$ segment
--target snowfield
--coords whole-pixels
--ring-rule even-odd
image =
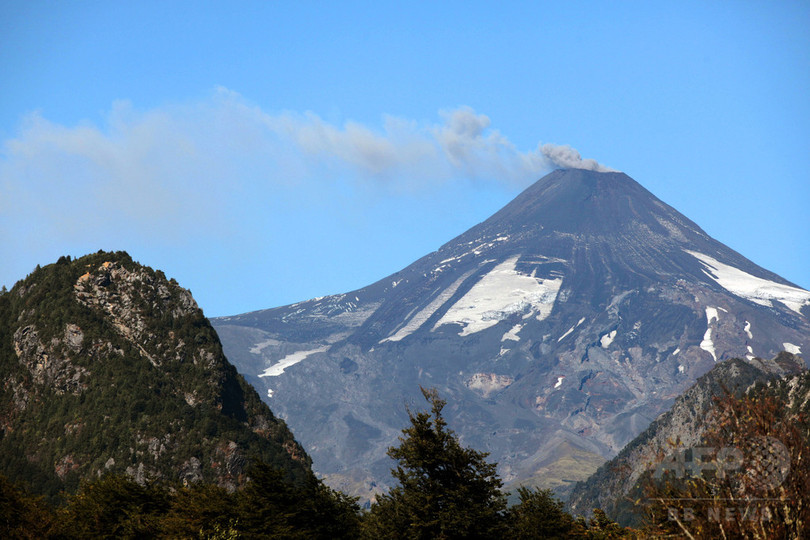
[[[773,307],[773,300],[778,301],[797,313],[801,314],[801,308],[806,305],[810,305],[810,291],[799,288],[781,284],[751,275],[737,268],[722,263],[707,255],[689,250],[685,251],[701,261],[705,267],[704,273],[724,288],[734,294],[764,306]]]
[[[515,256],[500,264],[482,277],[478,283],[444,314],[434,327],[434,329],[446,324],[460,324],[464,326],[459,335],[464,336],[490,328],[511,314],[528,312],[525,318],[535,315],[539,321],[549,316],[556,300],[563,278],[549,279],[541,279],[534,276],[520,273],[515,269],[519,257]]]
[[[601,347],[607,349],[611,345],[617,334],[617,330],[613,330],[606,335],[601,336],[600,341]]]
[[[801,348],[798,346],[794,344],[788,342],[784,342],[783,345],[784,350],[788,352],[793,354],[800,355],[801,353]]]
[[[264,372],[258,375],[258,377],[278,376],[282,374],[284,370],[300,362],[310,356],[317,353],[324,352],[330,347],[328,346],[324,346],[317,349],[305,351],[298,351],[288,355],[283,358],[270,367],[266,368]]]
[[[514,341],[520,341],[519,333],[522,329],[524,325],[519,323],[514,326],[507,332],[503,335],[501,341],[511,340]]]
[[[392,335],[379,342],[381,343],[388,341],[399,341],[414,332],[420,327],[445,303],[452,297],[463,282],[471,275],[472,271],[464,274],[449,287],[443,291],[426,307],[411,318],[405,325]]]
[[[707,321],[707,328],[700,346],[700,348],[710,353],[716,363],[717,359],[715,347],[711,337],[712,333],[711,323],[716,320],[719,321],[718,311],[717,308],[711,307],[706,307],[705,310]]]

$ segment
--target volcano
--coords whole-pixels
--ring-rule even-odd
[[[649,425],[676,397],[717,363],[732,358],[771,358],[783,349],[798,354],[810,344],[810,293],[757,265],[721,243],[623,173],[570,169],[554,171],[531,186],[496,214],[397,273],[359,290],[266,310],[212,320],[229,358],[287,423],[313,459],[315,469],[333,486],[368,499],[390,485],[388,449],[408,422],[406,407],[422,405],[420,387],[435,387],[448,404],[444,412],[464,444],[489,453],[506,485],[538,485],[562,490],[591,473]]]

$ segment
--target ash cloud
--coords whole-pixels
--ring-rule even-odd
[[[78,255],[104,248],[168,254],[183,252],[183,263],[210,255],[213,246],[228,260],[253,259],[258,246],[288,246],[284,231],[309,230],[318,235],[317,224],[334,223],[337,231],[345,224],[364,230],[357,220],[371,219],[376,207],[394,208],[399,197],[414,208],[423,206],[414,202],[436,193],[474,200],[480,190],[469,186],[524,188],[555,167],[601,167],[569,148],[545,144],[523,152],[495,127],[490,118],[466,106],[443,111],[431,122],[386,115],[378,125],[330,122],[311,112],[269,112],[222,87],[205,99],[141,110],[126,101],[116,102],[100,121],[63,125],[35,112],[24,119],[14,136],[0,141],[0,257],[5,263],[0,271],[0,283],[10,286],[40,262],[54,260],[67,253]]]
[[[440,112],[441,123],[421,124],[411,120],[389,116],[385,117],[382,131],[353,122],[339,126],[326,122],[314,113],[273,115],[255,111],[269,132],[292,144],[293,149],[318,165],[342,169],[367,180],[379,181],[405,189],[420,188],[422,184],[463,178],[526,186],[553,168],[580,168],[599,171],[613,171],[592,159],[582,159],[578,151],[568,146],[541,144],[535,150],[522,152],[498,130],[491,128],[491,118],[466,106]]]
[[[126,102],[115,103],[102,127],[87,123],[72,127],[53,123],[36,114],[26,120],[15,138],[4,141],[0,164],[3,184],[26,189],[18,170],[25,170],[29,185],[42,185],[76,176],[75,188],[116,199],[115,193],[129,193],[126,200],[146,189],[182,196],[197,184],[211,186],[224,182],[239,182],[245,176],[270,183],[318,183],[334,178],[410,191],[449,181],[473,180],[524,187],[556,167],[611,170],[591,159],[583,159],[572,147],[541,143],[534,150],[522,151],[490,123],[490,118],[466,106],[440,112],[440,122],[427,123],[391,116],[384,117],[381,129],[349,120],[341,125],[328,122],[312,112],[267,112],[243,99],[239,94],[220,87],[208,100],[139,112]]]
[[[571,147],[566,145],[558,145],[547,143],[539,146],[539,150],[548,161],[562,168],[574,168],[590,170],[600,172],[617,172],[617,171],[603,165],[592,159],[583,159],[578,151]]]
[[[436,186],[469,181],[523,188],[557,166],[609,170],[569,147],[545,144],[523,152],[493,126],[490,118],[466,106],[440,112],[437,121],[427,122],[386,115],[378,127],[350,121],[338,125],[310,112],[269,112],[222,87],[206,99],[140,111],[127,102],[116,102],[100,123],[86,121],[74,126],[61,125],[35,113],[25,118],[15,136],[0,142],[0,244],[6,247],[0,258],[13,259],[15,250],[71,245],[77,238],[96,239],[98,245],[109,245],[107,238],[140,240],[143,235],[168,246],[198,232],[219,236],[239,229],[245,207],[272,200],[284,189],[290,199],[305,201],[332,192],[420,193]],[[205,215],[203,223],[195,216]]]

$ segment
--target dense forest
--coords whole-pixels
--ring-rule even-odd
[[[643,495],[635,502],[646,515],[642,525],[634,529],[622,527],[597,508],[589,518],[571,516],[549,490],[519,488],[517,504],[509,506],[494,464],[487,461],[487,454],[463,447],[441,414],[445,403],[434,390],[422,390],[430,407],[428,411],[409,412],[410,425],[404,428],[398,444],[388,450],[395,464],[392,474],[399,483],[367,510],[361,510],[356,500],[329,488],[313,476],[303,481],[292,481],[278,470],[260,462],[253,463],[245,487],[232,491],[205,481],[184,486],[159,481],[140,483],[125,475],[108,474],[82,483],[77,492],[66,496],[62,504],[52,505],[41,496],[34,496],[0,478],[0,534],[6,538],[388,538],[398,539],[461,538],[713,538],[800,538],[805,533],[810,515],[810,469],[803,465],[810,459],[809,426],[806,414],[810,384],[809,374],[754,387],[743,397],[729,393],[716,399],[716,418],[705,438],[706,448],[725,449],[725,456],[702,454],[668,462],[663,474],[649,473],[642,483]],[[734,447],[750,453],[751,439],[770,443],[771,459],[763,446],[756,448],[759,458],[742,467]]]
[[[363,512],[355,500],[331,489],[312,477],[301,483],[288,480],[282,472],[258,461],[252,466],[244,488],[234,491],[203,482],[185,486],[159,482],[139,483],[127,475],[108,474],[83,483],[75,494],[66,496],[64,504],[54,506],[0,478],[0,533],[5,538],[204,538],[208,539],[259,538],[300,539],[375,538],[594,538],[634,537],[637,533],[619,526],[598,509],[590,519],[571,517],[549,490],[519,489],[519,502],[509,508],[493,463],[486,462],[486,454],[462,446],[441,415],[444,403],[432,389],[423,391],[432,410],[410,414],[411,425],[405,428],[399,444],[388,451],[397,464],[392,472],[400,484]]]

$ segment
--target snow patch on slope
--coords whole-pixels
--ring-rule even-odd
[[[525,318],[534,314],[538,320],[543,320],[550,315],[562,283],[562,277],[554,279],[542,279],[520,273],[515,269],[519,258],[515,256],[498,265],[482,278],[457,302],[449,309],[435,325],[434,329],[446,324],[462,324],[464,327],[458,335],[465,336],[491,327],[511,314],[529,311]]]
[[[791,343],[785,342],[783,345],[784,350],[788,352],[796,355],[800,355],[801,351],[800,346],[795,345]]]
[[[716,320],[719,320],[717,308],[707,307],[705,309],[708,327],[704,335],[703,340],[700,345],[700,348],[710,353],[716,363],[717,358],[714,344],[711,337],[712,333],[711,323]]]
[[[801,314],[801,308],[806,305],[810,305],[810,291],[799,288],[781,284],[751,275],[739,269],[722,263],[707,255],[697,252],[685,251],[701,261],[706,268],[702,271],[728,291],[734,294],[764,306],[773,307],[773,301],[779,301],[795,312]]]
[[[613,330],[609,333],[601,336],[600,341],[601,347],[607,349],[611,345],[617,334],[617,330]]]
[[[426,307],[411,318],[406,325],[401,328],[394,334],[382,340],[380,343],[387,341],[399,341],[414,332],[420,327],[446,302],[452,297],[463,282],[468,278],[472,271],[464,274],[449,287],[443,291]]]
[[[573,332],[575,328],[575,326],[573,326],[568,330],[563,334],[563,335],[558,338],[557,342],[563,341],[562,340]]]
[[[285,369],[300,362],[310,356],[314,354],[326,351],[330,346],[324,346],[317,349],[305,351],[298,351],[286,356],[273,365],[269,367],[262,373],[258,375],[259,377],[276,376],[281,375]]]
[[[559,342],[563,340],[566,337],[574,331],[574,329],[581,325],[586,319],[587,318],[583,317],[573,326],[561,336],[559,337],[557,341]]]
[[[477,246],[461,254],[444,259],[438,263],[440,265],[433,271],[442,271],[444,266],[451,262],[460,260],[471,255],[479,255],[483,252],[494,246],[496,242],[503,242],[509,239],[509,235],[502,235],[504,236],[499,236],[487,242],[483,237],[467,243],[469,246],[478,242]]]
[[[522,329],[525,324],[516,324],[507,332],[503,335],[501,341],[511,340],[516,341],[521,340],[518,334]]]
[[[249,350],[250,353],[256,355],[260,355],[262,350],[267,347],[271,346],[280,345],[281,342],[275,339],[270,338],[264,341],[257,343],[251,348]]]

